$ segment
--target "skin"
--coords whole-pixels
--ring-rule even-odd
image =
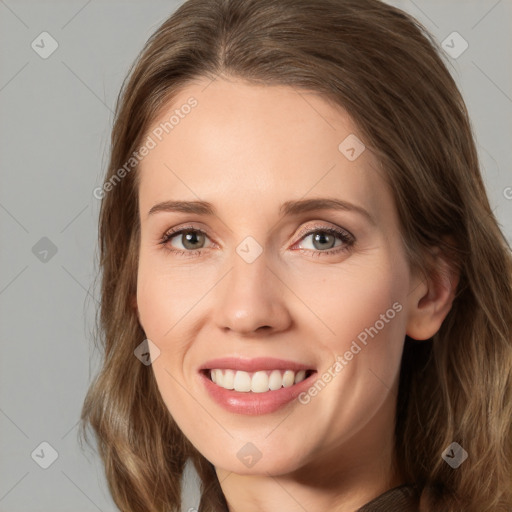
[[[231,511],[324,511],[351,512],[404,480],[392,471],[394,422],[400,362],[405,335],[424,340],[436,333],[451,306],[457,276],[437,281],[411,272],[399,234],[399,222],[392,193],[384,181],[377,161],[368,148],[352,162],[337,147],[349,135],[359,131],[346,112],[314,93],[278,86],[260,86],[222,77],[214,81],[200,79],[186,86],[162,111],[149,132],[194,95],[199,104],[142,160],[139,194],[141,237],[136,305],[142,329],[161,352],[152,365],[157,384],[170,413],[189,440],[214,465]],[[269,356],[307,363],[321,374],[349,349],[357,335],[374,324],[396,301],[403,307],[307,405],[295,401],[273,413],[253,416],[230,413],[215,403],[204,390],[196,369],[209,359],[230,355],[249,357]],[[346,200],[367,210],[373,221],[353,211],[317,211],[281,218],[278,209],[284,201],[324,197]],[[338,254],[318,254],[347,244],[338,239],[330,245],[315,245],[313,235],[298,236],[300,228],[339,227],[351,233],[357,241]],[[207,200],[216,207],[217,216],[172,212],[147,215],[152,206],[166,200]],[[184,235],[177,235],[166,247],[193,252],[193,256],[170,253],[159,241],[170,228],[190,225],[207,233],[195,243],[200,252],[185,248]],[[235,249],[249,235],[264,249],[253,263],[246,263]],[[245,466],[236,455],[250,441],[263,456],[251,468]],[[439,256],[436,264],[449,272],[448,264]]]

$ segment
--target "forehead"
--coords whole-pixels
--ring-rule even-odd
[[[218,78],[212,82],[203,78],[185,87],[163,108],[145,136],[152,138],[154,146],[139,164],[141,215],[149,210],[154,203],[171,199],[199,199],[228,201],[232,212],[235,207],[240,215],[248,215],[267,207],[277,210],[280,205],[288,200],[312,196],[338,197],[364,206],[375,214],[391,207],[392,199],[382,177],[378,163],[370,151],[359,145],[360,133],[346,112],[314,93],[283,86],[255,85],[240,81],[229,81]]]

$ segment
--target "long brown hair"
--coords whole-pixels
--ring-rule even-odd
[[[225,76],[260,84],[281,85],[316,92],[345,109],[360,129],[365,145],[377,156],[394,195],[400,219],[402,236],[411,266],[429,271],[428,256],[435,246],[447,253],[460,275],[455,301],[439,332],[428,342],[405,341],[396,419],[396,460],[405,479],[420,490],[420,511],[502,512],[512,507],[512,263],[510,247],[499,228],[487,198],[466,106],[433,38],[413,17],[377,0],[188,0],[152,35],[132,67],[118,98],[112,135],[110,160],[103,190],[99,224],[101,299],[99,330],[103,366],[91,385],[84,402],[79,434],[87,441],[86,425],[93,427],[113,499],[123,512],[180,511],[180,481],[186,461],[191,459],[202,481],[201,512],[228,511],[214,468],[188,441],[173,420],[160,395],[150,366],[144,366],[132,352],[146,338],[131,304],[135,295],[139,242],[137,165],[114,183],[113,179],[139,145],[158,112],[192,79]],[[458,442],[470,456],[458,469],[452,469],[441,457],[451,442]]]

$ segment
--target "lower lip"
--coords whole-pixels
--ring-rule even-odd
[[[220,405],[229,412],[248,415],[258,415],[272,413],[278,410],[296,399],[298,395],[308,389],[312,384],[317,372],[315,371],[308,377],[299,383],[288,387],[283,387],[278,390],[260,393],[250,392],[238,392],[234,390],[228,390],[215,384],[204,372],[200,372],[200,376],[210,396]]]

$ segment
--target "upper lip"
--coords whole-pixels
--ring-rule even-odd
[[[276,369],[281,370],[292,370],[296,371],[305,370],[314,370],[314,368],[310,365],[288,360],[265,357],[253,358],[250,359],[237,357],[224,357],[208,361],[201,366],[198,370],[217,369],[226,369],[239,370],[249,372],[254,372],[260,370],[272,370]]]

